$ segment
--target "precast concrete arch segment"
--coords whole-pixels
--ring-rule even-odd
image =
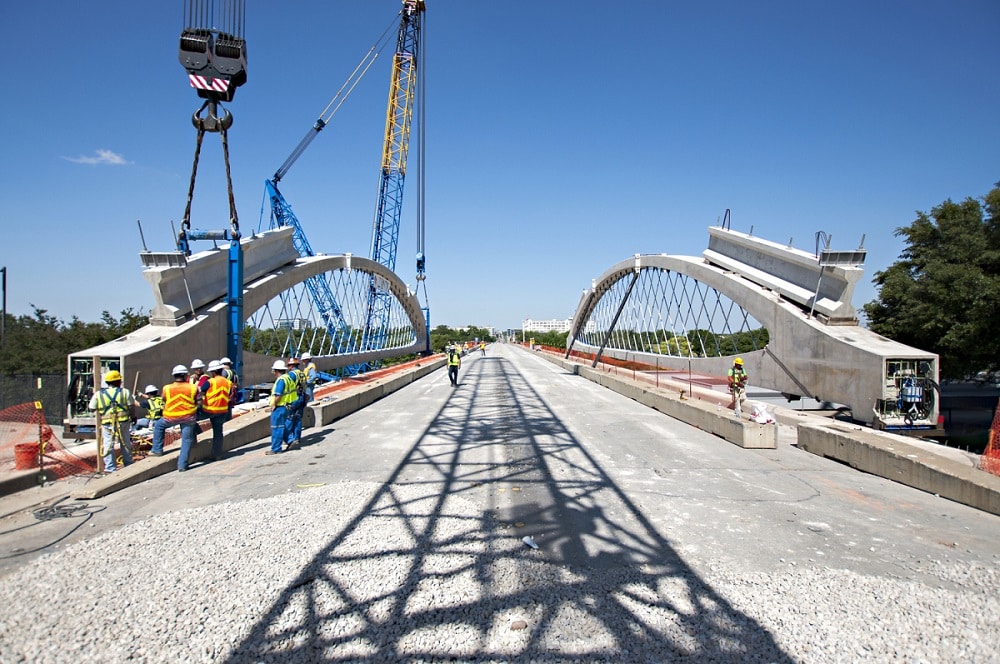
[[[895,361],[927,362],[931,369],[930,382],[936,386],[938,374],[937,356],[887,339],[857,325],[830,325],[811,315],[802,306],[736,272],[716,267],[700,257],[660,255],[637,255],[616,264],[603,273],[581,297],[571,326],[568,346],[574,346],[601,300],[620,280],[632,278],[642,270],[664,270],[686,275],[716,290],[736,303],[768,329],[770,341],[764,350],[742,354],[753,385],[790,394],[848,406],[857,420],[868,422],[876,420],[876,404],[896,397],[889,385],[893,380],[886,367]],[[641,352],[606,349],[604,355],[621,359],[634,359],[665,368],[685,370],[690,366],[697,371],[714,375],[725,375],[734,357],[674,357]],[[924,419],[936,426],[937,403]]]

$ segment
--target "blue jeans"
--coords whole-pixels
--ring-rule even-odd
[[[152,424],[153,433],[151,453],[158,455],[163,453],[164,439],[164,431],[172,425],[167,423],[163,417],[154,421]]]
[[[102,446],[104,469],[106,473],[116,472],[117,468],[115,456],[115,445],[117,441],[121,451],[124,466],[132,464],[132,447],[128,420],[116,423],[108,422],[102,423]]]
[[[209,416],[213,434],[211,449],[211,457],[214,459],[220,458],[223,453],[223,425],[229,418],[229,412]]]
[[[178,459],[178,469],[186,469],[188,465],[188,460],[190,452],[196,440],[198,426],[196,422],[180,423],[181,443],[181,447]]]
[[[287,410],[287,406],[275,406],[272,411],[270,416],[271,432],[271,452],[277,453],[281,451],[286,434]]]
[[[285,443],[292,443],[300,440],[302,428],[302,417],[305,406],[305,399],[301,397],[287,407],[288,411],[285,435]]]

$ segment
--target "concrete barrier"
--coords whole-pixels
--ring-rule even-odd
[[[1000,515],[1000,478],[971,466],[947,458],[909,443],[905,437],[865,429],[859,426],[836,422],[822,423],[809,422],[798,425],[798,447],[817,455],[843,462],[859,470],[888,479],[991,513]]]
[[[564,368],[574,374],[578,375],[691,425],[720,437],[740,447],[750,449],[775,449],[777,445],[777,427],[773,424],[761,424],[745,419],[737,418],[733,412],[715,403],[683,398],[669,389],[655,387],[575,363],[543,351],[537,355]]]

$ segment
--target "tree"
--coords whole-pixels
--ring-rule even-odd
[[[971,197],[957,204],[949,199],[932,209],[930,215],[919,211],[913,224],[895,230],[895,236],[905,238],[906,245],[898,261],[874,275],[873,282],[879,291],[877,299],[862,306],[871,330],[893,340],[938,354],[941,359],[940,374],[946,378],[960,378],[975,371],[995,369],[1000,358],[1000,345],[997,341],[997,324],[1000,320],[1000,185],[999,181],[981,202]]]
[[[5,347],[0,354],[0,375],[32,375],[63,374],[66,370],[67,355],[116,339],[148,323],[147,315],[129,308],[121,312],[121,317],[116,319],[106,311],[102,313],[102,323],[85,323],[75,317],[67,324],[51,315],[46,310],[33,306],[34,316],[7,316]]]

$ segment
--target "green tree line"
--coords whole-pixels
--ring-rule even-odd
[[[100,322],[84,322],[75,316],[67,323],[52,315],[46,310],[33,306],[33,315],[5,315],[2,347],[0,351],[0,375],[49,375],[66,373],[68,355],[121,337],[147,324],[149,314],[132,308],[124,309],[117,318],[106,311],[102,312]]]
[[[997,327],[1000,322],[1000,185],[1000,181],[981,199],[968,198],[957,203],[949,199],[932,209],[930,213],[920,212],[909,226],[897,228],[894,235],[904,238],[905,246],[898,261],[873,276],[878,292],[878,298],[862,306],[871,330],[896,341],[940,355],[940,377],[958,379],[977,372],[1000,369],[1000,344],[997,340]]]

